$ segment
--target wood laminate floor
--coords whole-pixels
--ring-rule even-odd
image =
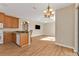
[[[47,38],[48,39],[46,36],[40,36],[32,38],[32,43],[30,47],[22,47],[24,48],[19,47],[15,44],[11,42],[9,43],[3,44],[5,45],[0,45],[0,56],[77,56],[77,54],[73,52],[73,50],[68,48],[56,45],[54,41],[53,43],[50,38],[48,42],[48,40],[44,40],[45,39]],[[42,39],[43,39],[43,40],[42,40]]]

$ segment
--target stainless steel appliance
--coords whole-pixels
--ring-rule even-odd
[[[3,23],[0,23],[0,44],[3,44]]]

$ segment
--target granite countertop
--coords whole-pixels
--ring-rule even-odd
[[[4,29],[0,29],[1,31],[6,32],[10,32],[21,33],[28,33],[30,31],[26,30],[25,30],[17,28],[2,28]]]
[[[26,31],[14,31],[17,33],[28,33],[27,29]]]

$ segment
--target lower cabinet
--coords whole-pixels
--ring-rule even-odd
[[[16,33],[12,33],[12,42],[15,43],[16,43]]]
[[[17,45],[19,45],[21,47],[27,46],[28,44],[28,33],[18,33],[16,34],[17,38],[16,41]]]
[[[21,47],[28,46],[28,33],[18,33],[8,32],[4,32],[4,43],[12,43],[12,42],[17,44],[17,45]]]
[[[12,42],[16,43],[16,34],[11,32],[4,32],[3,39],[4,39],[4,43],[8,43]]]
[[[12,33],[4,32],[4,43],[7,43],[11,42],[12,38]]]

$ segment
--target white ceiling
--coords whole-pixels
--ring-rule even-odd
[[[47,8],[48,4],[49,3],[2,3],[4,4],[0,4],[0,10],[5,12],[6,13],[14,16],[18,16],[19,18],[26,19],[36,20],[42,22],[47,22],[45,21],[50,22],[54,21],[53,20],[49,20],[43,17],[43,10]],[[58,9],[71,5],[71,3],[53,3],[49,4],[54,10]]]

